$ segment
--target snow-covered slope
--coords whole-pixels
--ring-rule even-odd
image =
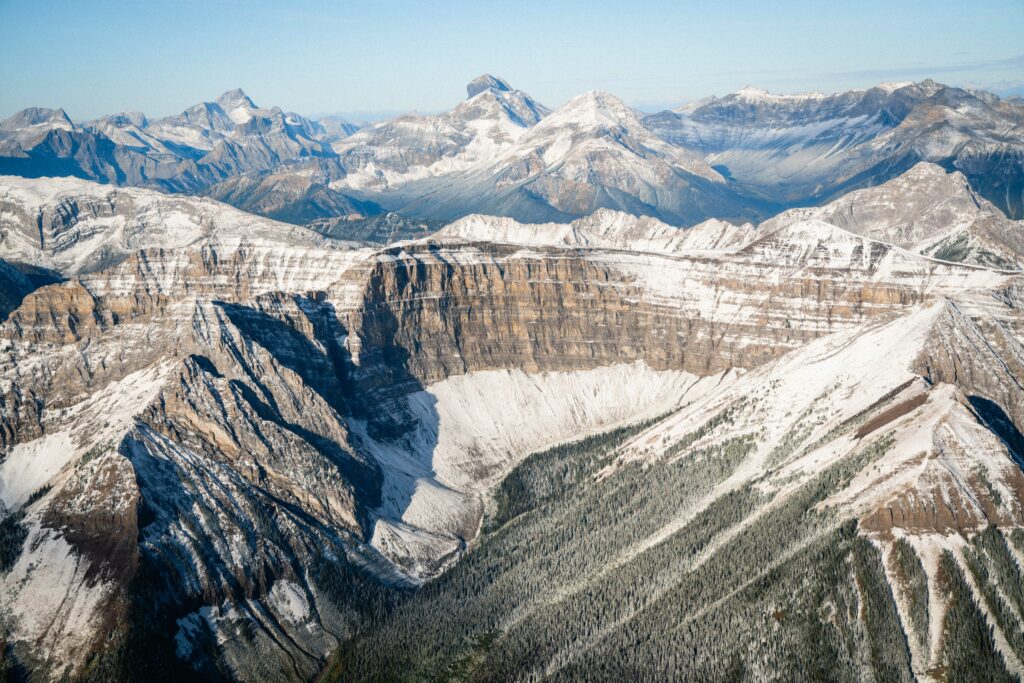
[[[381,442],[362,434],[364,442],[384,471],[382,501],[370,543],[415,582],[435,576],[458,559],[467,542],[477,535],[485,509],[485,493],[526,455],[568,440],[657,416],[718,380],[702,379],[682,371],[655,371],[642,362],[586,370],[528,374],[516,369],[472,372],[435,383],[406,398],[417,429],[398,443]]]
[[[453,148],[446,123],[460,108],[440,119],[407,119],[411,134],[421,138],[415,149],[429,151],[428,157],[395,173],[375,167],[372,183],[363,170],[336,181],[333,187],[357,193],[386,207],[412,215],[452,220],[473,213],[508,216],[524,222],[568,221],[605,207],[639,215],[651,215],[678,225],[692,225],[713,215],[730,220],[759,215],[760,200],[741,197],[739,190],[691,152],[667,143],[643,127],[639,115],[610,93],[590,92],[578,97],[528,127],[518,129],[515,135],[491,134],[485,154],[468,153],[481,142]],[[390,164],[407,164],[416,154],[390,152]],[[356,134],[345,143],[352,146],[367,132]],[[468,105],[493,91],[487,90],[460,106]],[[429,136],[423,129],[426,121],[431,123]],[[379,129],[393,132],[387,123]],[[479,134],[467,139],[480,141]]]
[[[531,245],[566,246],[674,253],[727,251],[737,249],[752,240],[756,233],[751,224],[737,226],[714,218],[688,228],[676,228],[651,217],[637,217],[624,212],[601,208],[592,214],[569,223],[526,224],[507,218],[478,215],[471,215],[453,222],[435,234],[435,239],[461,238],[466,240]]]
[[[818,219],[871,238],[890,243],[936,258],[1007,269],[1024,268],[1024,222],[1009,220],[995,207],[972,190],[965,177],[959,172],[948,173],[934,164],[921,162],[902,175],[876,187],[852,192],[824,206],[789,210],[763,223],[760,229],[769,231],[796,221]]]
[[[547,114],[548,110],[521,91],[513,89],[500,79],[485,75],[467,85],[468,98],[450,111],[436,116],[409,115],[370,126],[336,143],[334,149],[340,156],[347,174],[335,187],[369,191],[383,191],[400,188],[412,182],[445,175],[490,162]]]
[[[883,551],[885,579],[896,598],[901,630],[906,634],[913,671],[927,680],[949,657],[951,635],[961,626],[963,617],[946,619],[952,603],[942,584],[943,552],[970,578],[970,600],[982,611],[982,622],[994,630],[993,648],[1011,675],[1021,675],[1019,620],[1008,621],[994,615],[1001,605],[991,599],[993,575],[978,571],[992,560],[972,549],[979,533],[997,528],[1009,537],[1024,525],[1024,480],[1015,443],[1003,430],[979,392],[992,395],[1008,389],[1016,403],[1024,399],[1016,374],[1021,370],[1020,359],[1003,355],[983,388],[941,373],[921,376],[926,360],[940,348],[966,359],[995,350],[978,348],[969,340],[945,336],[947,326],[965,324],[983,330],[1010,322],[1020,331],[1020,311],[979,309],[968,295],[968,300],[935,302],[907,315],[824,338],[723,385],[633,438],[600,476],[613,480],[625,468],[641,463],[655,472],[751,436],[749,451],[735,469],[705,496],[619,555],[614,562],[622,565],[670,540],[703,512],[753,486],[763,503],[706,549],[700,562],[708,562],[749,528],[802,497],[825,472],[834,474],[821,500],[806,514],[822,513],[835,522],[856,518],[859,531]],[[893,555],[910,550],[923,568],[922,582],[915,586]],[[1009,555],[1020,557],[1011,543]]]

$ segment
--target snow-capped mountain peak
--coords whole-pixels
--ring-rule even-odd
[[[467,98],[472,98],[477,95],[488,90],[493,90],[501,92],[507,92],[513,90],[506,80],[488,74],[484,74],[469,82],[466,87],[467,93]]]
[[[217,98],[216,102],[224,111],[231,120],[236,124],[243,124],[250,120],[258,108],[242,89],[237,88],[226,92]]]
[[[484,119],[497,122],[504,128],[507,121],[521,128],[532,126],[549,113],[548,109],[531,98],[528,94],[513,88],[506,81],[486,75],[476,79],[467,86],[469,97],[454,108],[449,114],[452,118],[464,121]]]
[[[751,85],[747,85],[734,93],[736,96],[751,99],[764,99],[770,94],[768,90],[757,87]]]
[[[32,107],[20,111],[8,118],[0,121],[0,140],[9,139],[18,143],[30,145],[44,137],[50,132],[55,130],[70,131],[76,127],[62,108],[55,109]]]
[[[893,92],[902,88],[914,85],[914,81],[888,81],[880,83],[875,87],[886,92]]]
[[[114,125],[123,126],[135,126],[143,128],[148,124],[148,119],[142,112],[134,111],[124,111],[105,117],[99,120],[108,122]]]
[[[26,141],[36,139],[52,130],[74,130],[74,124],[62,108],[55,109],[32,107],[20,111],[8,118],[0,121],[0,139],[9,138],[19,141]]]
[[[545,119],[544,127],[557,127],[570,126],[576,128],[589,128],[619,126],[629,128],[643,128],[638,113],[617,97],[607,92],[593,90],[572,99]]]

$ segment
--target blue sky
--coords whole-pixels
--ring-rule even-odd
[[[0,0],[0,117],[30,105],[62,107],[77,121],[121,110],[140,110],[152,116],[170,114],[239,86],[262,106],[276,105],[303,113],[369,111],[435,111],[449,108],[464,96],[464,83],[484,71],[501,76],[551,107],[592,88],[611,91],[631,104],[649,108],[732,91],[750,83],[777,92],[834,91],[871,85],[881,81],[932,78],[945,82],[1005,91],[1024,86],[1024,0],[897,0],[838,3],[791,1],[533,1],[279,0]]]

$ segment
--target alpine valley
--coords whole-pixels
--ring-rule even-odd
[[[74,122],[61,110],[29,108],[0,123],[0,680],[25,681],[1020,681],[1024,663],[1024,102],[923,80],[836,94],[777,95],[753,88],[645,115],[605,92],[586,92],[554,111],[500,78],[484,75],[468,83],[467,98],[448,111],[359,125],[258,106],[239,89],[164,119],[131,112]]]

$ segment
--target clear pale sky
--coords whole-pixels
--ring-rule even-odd
[[[153,117],[172,113],[240,86],[261,106],[277,106],[304,113],[368,111],[446,110],[464,97],[464,83],[483,72],[497,74],[552,108],[591,88],[611,91],[633,105],[650,108],[733,91],[750,83],[776,92],[833,91],[868,86],[882,81],[931,79],[1010,93],[1024,86],[1024,0],[856,0],[851,2],[759,1],[520,1],[515,2],[400,0],[0,0],[0,118],[28,106],[64,107],[76,121],[122,110],[140,110]]]

